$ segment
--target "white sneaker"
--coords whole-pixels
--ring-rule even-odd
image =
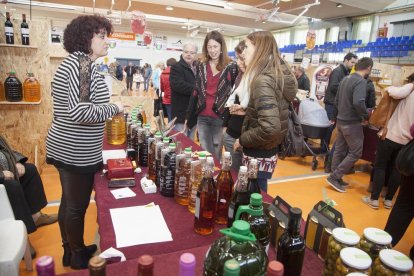
[[[384,202],[384,207],[388,209],[391,209],[393,207],[393,203],[392,200],[384,200],[383,204]]]
[[[371,196],[363,196],[362,199],[363,202],[369,206],[374,209],[378,209],[379,208],[379,204],[378,200],[373,200],[369,197]]]

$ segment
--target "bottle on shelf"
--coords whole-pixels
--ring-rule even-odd
[[[203,177],[204,172],[204,168],[206,161],[206,157],[205,153],[199,153],[198,158],[200,160],[192,161],[191,166],[190,186],[189,199],[188,210],[192,213],[196,212],[195,211],[196,199],[197,191]]]
[[[179,267],[179,276],[195,276],[196,261],[195,256],[191,253],[184,253],[180,256]]]
[[[138,258],[138,271],[137,276],[153,276],[154,261],[151,255],[143,255]]]
[[[261,193],[260,187],[258,183],[257,177],[258,169],[258,160],[256,159],[250,159],[248,165],[248,188],[249,196],[253,193]]]
[[[255,235],[257,239],[265,248],[267,253],[270,237],[270,225],[268,217],[264,215],[263,208],[263,204],[262,195],[257,193],[253,193],[250,198],[250,205],[239,206],[236,216],[236,220],[242,219],[249,223],[251,228],[251,232]]]
[[[26,79],[23,84],[23,100],[27,102],[39,102],[41,99],[41,95],[40,84],[38,80],[35,77],[33,73],[28,73]]]
[[[0,101],[4,101],[6,100],[5,95],[5,91],[3,83],[0,81]]]
[[[49,256],[41,256],[36,262],[36,267],[37,275],[40,276],[55,276],[55,266],[54,262],[53,257]]]
[[[88,267],[89,269],[89,275],[92,276],[105,276],[106,274],[106,261],[105,259],[98,256],[93,256],[89,261]]]
[[[15,102],[22,101],[23,97],[23,93],[22,84],[18,78],[16,76],[15,72],[11,71],[6,79],[4,83],[5,91],[5,97],[7,101],[11,102]]]
[[[283,264],[277,261],[273,260],[268,263],[267,271],[266,275],[269,276],[283,276],[284,274],[284,268]]]
[[[26,15],[24,14],[22,14],[21,32],[21,37],[22,45],[30,45],[29,38],[29,27],[27,22],[26,21]]]
[[[300,228],[302,217],[302,211],[298,208],[292,207],[289,211],[289,219],[288,226],[285,232],[283,233],[278,242],[277,257],[277,261],[281,262],[284,267],[284,276],[290,276],[301,275],[305,252],[305,243],[303,238],[300,234]]]
[[[238,179],[231,197],[228,210],[228,217],[227,226],[230,227],[233,223],[234,222],[238,207],[241,205],[248,205],[250,201],[250,195],[247,189],[248,189],[248,182],[247,167],[245,166],[240,166],[239,170]]]
[[[5,30],[6,43],[9,44],[14,44],[14,33],[13,24],[10,19],[10,13],[8,12],[6,12]]]
[[[150,179],[155,182],[156,180],[156,163],[155,159],[156,151],[156,144],[161,141],[162,137],[160,132],[156,132],[155,136],[154,137],[149,139],[148,152],[148,173],[149,179]]]
[[[174,195],[174,183],[175,179],[176,163],[176,152],[175,154],[176,147],[175,143],[170,143],[168,150],[164,157],[163,164],[162,162],[163,168],[164,179],[165,180],[160,183],[160,191],[161,195],[168,197],[173,197]]]
[[[112,145],[120,145],[125,143],[126,141],[126,127],[125,118],[122,114],[118,114],[114,116],[113,117],[106,120],[106,128],[107,142]]]
[[[183,154],[177,154],[176,168],[175,185],[174,194],[175,200],[178,204],[186,206],[188,205],[189,199],[190,178],[191,174],[191,165],[192,159],[191,157],[192,153],[191,148],[186,148]]]
[[[208,157],[206,161],[205,172],[202,180],[198,188],[196,196],[195,217],[194,224],[194,228],[195,232],[201,235],[207,235],[211,234],[214,230],[215,217],[215,213],[217,197],[217,190],[215,181],[213,177],[214,173],[214,161],[212,157]]]
[[[139,163],[141,167],[148,167],[148,148],[149,138],[151,137],[150,126],[149,124],[145,124],[144,128],[144,132],[143,134],[144,138],[139,148]],[[140,141],[142,139],[142,135],[141,133],[141,137]]]
[[[226,276],[239,276],[240,274],[240,267],[239,263],[235,260],[233,259],[229,259],[231,260],[227,260],[224,265],[223,275]]]
[[[228,210],[234,183],[232,176],[230,172],[231,161],[231,156],[230,152],[225,151],[223,155],[222,164],[222,168],[217,177],[217,187],[218,193],[216,213],[216,224],[227,224],[228,216]]]

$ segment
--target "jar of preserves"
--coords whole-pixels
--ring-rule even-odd
[[[335,268],[336,264],[336,260],[338,259],[340,252],[343,248],[350,247],[354,247],[358,245],[360,238],[358,234],[352,230],[345,228],[336,228],[332,230],[332,235],[329,239],[328,244],[328,248],[325,259],[325,263],[323,273],[324,276],[329,276],[333,275]]]
[[[341,250],[340,255],[336,262],[334,276],[345,276],[352,272],[359,272],[367,275],[371,275],[371,267],[372,261],[368,254],[357,248],[349,247]]]
[[[389,249],[385,249],[380,251],[379,256],[374,262],[373,269],[373,275],[383,276],[410,276],[412,275],[411,271],[413,267],[413,262],[405,255],[395,250]]]
[[[360,248],[364,251],[370,256],[373,261],[379,256],[379,252],[384,249],[390,249],[392,248],[391,244],[392,238],[388,233],[380,229],[376,228],[366,228],[363,232],[363,236],[360,241]]]
[[[352,272],[346,275],[347,276],[365,276],[366,274],[359,272]]]

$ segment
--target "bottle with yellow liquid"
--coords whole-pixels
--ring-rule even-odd
[[[5,91],[3,83],[0,81],[0,101],[6,101],[5,95]]]
[[[205,153],[199,153],[198,160],[194,161],[192,161],[191,166],[190,186],[189,199],[188,210],[192,213],[196,212],[195,211],[196,199],[197,191],[203,177],[204,173],[204,168],[206,161],[206,157]]]
[[[23,84],[23,100],[27,102],[39,102],[41,99],[41,95],[40,84],[38,80],[35,77],[33,73],[28,73],[26,79]]]
[[[112,145],[120,145],[125,143],[126,141],[126,123],[125,118],[122,114],[118,114],[106,120],[106,128],[107,142]]]
[[[217,177],[217,186],[218,194],[216,216],[216,224],[227,224],[228,216],[228,210],[232,193],[234,182],[231,175],[230,171],[231,161],[231,156],[230,152],[225,151],[223,155],[222,162],[222,168],[220,172]]]
[[[186,148],[183,154],[177,154],[176,169],[174,196],[175,200],[178,204],[185,206],[188,205],[189,199],[189,194],[191,170],[191,163],[192,159],[191,157],[192,153],[191,148]]]

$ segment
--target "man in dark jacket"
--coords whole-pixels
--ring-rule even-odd
[[[350,76],[344,78],[340,84],[335,100],[335,104],[337,112],[336,116],[338,129],[337,139],[335,143],[336,148],[333,156],[332,165],[332,172],[327,179],[328,184],[339,192],[346,192],[345,187],[347,184],[342,180],[342,176],[350,170],[362,155],[364,135],[361,123],[366,124],[369,117],[366,105],[367,82],[365,78],[370,72],[373,66],[373,62],[371,58],[364,57],[356,65],[356,72]]]
[[[182,132],[185,128],[185,121],[186,113],[189,103],[190,97],[194,90],[195,80],[195,64],[197,52],[197,45],[190,43],[183,45],[183,53],[180,58],[180,61],[171,66],[170,78],[171,94],[171,117],[173,118],[177,117],[175,124],[175,129]],[[195,128],[196,121],[193,117],[191,121],[187,124],[192,127],[186,131],[186,135],[192,139],[194,139]]]
[[[297,67],[294,73],[298,83],[298,89],[304,90],[306,91],[310,91],[310,82],[308,77],[305,72],[304,68],[300,67]]]
[[[120,65],[117,61],[116,63],[116,74],[115,74],[117,79],[121,81],[123,80],[123,70],[121,64]]]
[[[129,62],[128,66],[125,69],[126,74],[126,78],[127,90],[132,90],[133,76],[135,72],[135,67],[134,67],[132,62]]]

